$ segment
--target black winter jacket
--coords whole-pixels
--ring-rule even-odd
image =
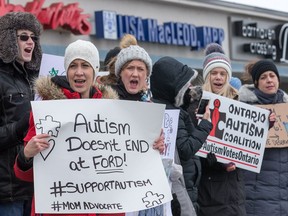
[[[0,95],[1,100],[0,115],[0,188],[0,202],[5,202],[21,200],[26,200],[32,197],[33,189],[33,184],[21,181],[15,177],[13,170],[14,161],[18,153],[23,146],[23,140],[19,140],[16,135],[15,124],[23,115],[25,113],[29,112],[31,108],[30,103],[34,96],[31,83],[34,77],[38,75],[38,72],[25,70],[19,63],[15,62],[7,64],[0,60]]]
[[[239,168],[231,172],[227,172],[224,164],[217,162],[210,164],[207,158],[201,158],[202,171],[202,175],[199,187],[199,197],[200,211],[198,212],[198,216],[224,216],[246,216],[245,201],[245,192],[244,185],[243,170]],[[238,100],[238,95],[235,95],[233,99]]]
[[[195,156],[196,152],[201,148],[203,144],[206,140],[212,128],[212,124],[206,120],[202,120],[200,124],[196,128],[192,123],[189,114],[181,108],[180,109],[178,128],[176,142],[176,144],[180,160],[180,164],[183,168],[183,172],[186,188],[190,198],[193,203],[195,208],[197,208],[198,188],[201,176],[201,164],[198,156]],[[153,102],[166,104],[166,109],[179,109],[171,104],[167,103],[164,101],[154,99]]]
[[[152,74],[150,79],[151,83],[151,89],[153,97],[151,101],[158,103],[166,104],[166,109],[180,109],[176,143],[177,148],[181,164],[183,168],[183,173],[187,191],[195,207],[197,206],[197,198],[198,194],[197,185],[201,172],[201,168],[199,165],[199,159],[194,160],[196,152],[200,149],[207,138],[212,128],[212,123],[207,120],[202,120],[198,126],[194,126],[188,113],[183,109],[175,105],[179,102],[183,101],[184,95],[189,86],[190,82],[198,75],[192,69],[170,57],[164,57],[154,64]]]

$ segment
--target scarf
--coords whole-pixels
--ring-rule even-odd
[[[141,101],[146,101],[146,97],[147,95],[142,91],[135,94],[132,94],[128,93],[122,81],[123,80],[119,80],[117,84],[113,86],[112,86],[114,90],[118,93],[120,100],[124,100]]]
[[[284,101],[284,95],[283,91],[282,91],[278,89],[276,93],[274,94],[267,94],[261,91],[257,88],[255,88],[254,92],[258,99],[261,105],[262,104],[272,104],[283,103]]]

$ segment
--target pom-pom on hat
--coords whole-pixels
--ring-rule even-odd
[[[38,20],[33,14],[26,12],[9,12],[0,18],[0,57],[4,63],[11,63],[17,58],[19,54],[19,50],[17,40],[17,30],[28,30],[34,33],[35,36],[39,37],[42,31],[42,26]],[[25,62],[25,66],[29,69],[34,70],[39,70],[42,56],[42,52],[40,44],[40,39],[33,43],[35,43],[34,49],[32,54],[32,58],[30,62]]]
[[[143,61],[146,65],[148,69],[148,77],[150,77],[152,70],[152,61],[150,57],[146,51],[141,47],[137,45],[130,45],[129,47],[121,49],[120,53],[117,55],[117,59],[115,65],[115,73],[117,77],[120,77],[120,73],[122,69],[123,65],[129,61],[135,60],[139,60]]]
[[[228,75],[228,81],[231,79],[232,75],[232,70],[229,58],[225,55],[223,50],[221,46],[219,44],[215,43],[210,43],[212,44],[208,44],[205,50],[205,56],[203,64],[203,76],[204,80],[205,80],[210,71],[217,67],[219,67],[223,68],[227,71]]]
[[[257,85],[259,79],[262,73],[269,71],[273,71],[276,75],[278,78],[278,79],[280,83],[280,79],[278,70],[276,66],[272,61],[268,60],[260,60],[256,62],[251,69],[251,74],[253,81],[253,83]]]
[[[231,77],[230,81],[230,85],[236,89],[239,90],[242,85],[242,84],[241,80],[237,77]]]
[[[70,63],[76,59],[81,59],[86,61],[90,64],[94,71],[94,77],[95,79],[97,72],[98,74],[100,64],[99,59],[99,54],[98,50],[94,44],[89,41],[81,40],[77,40],[77,41],[70,43],[67,47],[65,51],[64,62],[64,66],[66,73],[67,74]]]

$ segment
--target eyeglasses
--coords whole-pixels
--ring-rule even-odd
[[[17,37],[19,37],[21,41],[28,41],[30,37],[33,41],[33,42],[37,42],[39,38],[36,36],[22,35],[17,35]]]

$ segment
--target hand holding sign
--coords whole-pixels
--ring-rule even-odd
[[[47,134],[38,134],[33,137],[30,140],[26,145],[24,149],[24,154],[27,159],[34,157],[34,156],[48,148],[49,148],[50,144],[49,145],[48,138],[51,137]]]

